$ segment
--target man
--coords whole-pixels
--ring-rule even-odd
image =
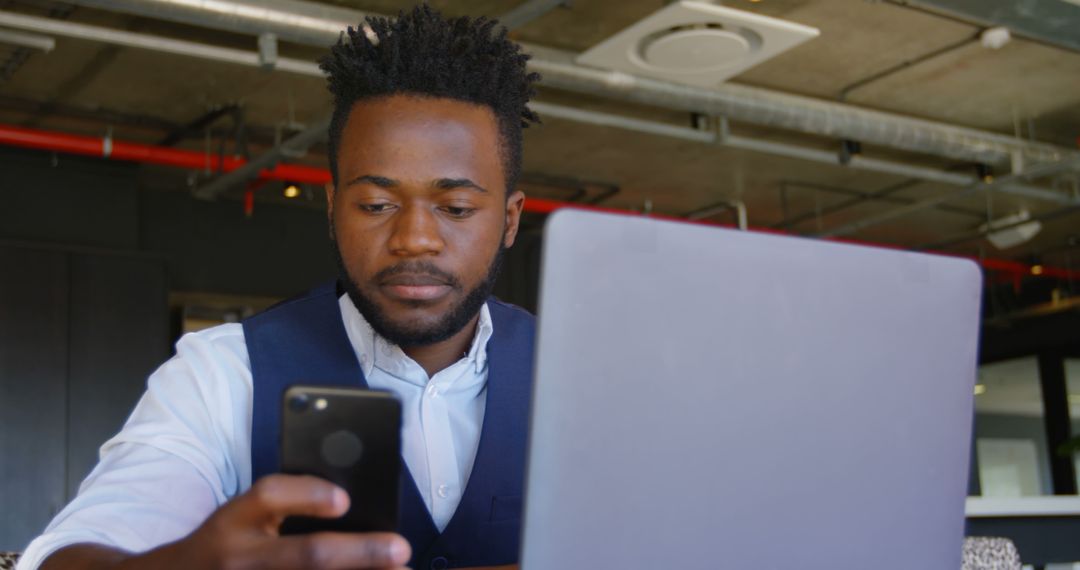
[[[355,568],[496,566],[516,563],[534,321],[526,312],[489,299],[504,248],[513,245],[525,197],[514,189],[521,162],[521,127],[538,119],[527,107],[537,76],[525,72],[526,55],[488,20],[445,20],[424,5],[394,20],[369,19],[374,38],[351,29],[322,62],[335,103],[329,149],[333,183],[327,187],[328,217],[340,274],[339,285],[320,288],[245,321],[185,336],[177,345],[177,354],[150,377],[147,391],[121,432],[103,446],[101,460],[73,500],[28,548],[19,568],[73,569],[138,568]],[[396,391],[403,401],[403,485],[401,534],[318,533],[304,536],[278,536],[278,525],[289,515],[336,517],[346,512],[350,500],[342,490],[316,478],[276,474],[279,400],[283,386],[298,382],[368,386]]]

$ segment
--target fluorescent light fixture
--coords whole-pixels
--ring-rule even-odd
[[[1028,210],[1022,210],[1015,214],[994,220],[980,227],[980,231],[987,232],[986,238],[998,249],[1008,249],[1024,243],[1030,240],[1041,231],[1042,225],[1040,221],[1036,220],[1021,224],[1031,218]]]

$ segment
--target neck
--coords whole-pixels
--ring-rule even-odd
[[[448,367],[459,360],[469,350],[477,328],[479,317],[479,312],[462,330],[446,340],[429,345],[401,347],[402,351],[424,368],[429,377]]]

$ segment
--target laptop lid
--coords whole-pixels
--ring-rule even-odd
[[[582,211],[559,211],[549,220],[545,240],[522,558],[523,570],[703,568],[849,568],[955,570],[960,564],[968,470],[982,275],[974,263],[953,258]]]

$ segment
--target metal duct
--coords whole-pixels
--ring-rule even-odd
[[[0,11],[0,25],[49,33],[57,35],[161,52],[253,67],[263,67],[259,56],[256,52],[208,45],[184,40],[179,40],[52,19]],[[288,58],[278,58],[275,63],[275,69],[318,77],[324,77],[316,63]]]
[[[2,29],[0,29],[0,44],[8,44],[35,49],[48,53],[52,51],[55,47],[55,41],[53,38],[35,34],[25,33]]]
[[[1019,157],[1024,162],[1054,162],[1080,154],[1054,145],[1033,142],[994,133],[758,88],[729,84],[713,89],[696,88],[619,73],[588,68],[573,63],[574,54],[525,45],[534,56],[529,68],[542,73],[544,84],[555,88],[667,108],[726,117],[732,120],[948,157],[953,159],[998,164]],[[70,0],[77,4],[254,35],[269,32],[289,41],[324,47],[336,41],[339,31],[350,25],[355,25],[365,16],[362,12],[295,0]]]
[[[837,164],[835,153],[787,144],[730,135],[725,127],[716,132],[591,111],[533,101],[530,106],[543,115],[591,124],[618,128],[704,143],[716,143],[752,151],[829,164]],[[256,67],[260,66],[258,55],[251,52],[104,28],[29,16],[0,12],[0,24],[109,43]],[[977,179],[973,176],[860,156],[851,157],[848,167],[962,186],[972,185]],[[1078,199],[1053,190],[1013,182],[993,185],[996,190],[1020,196],[1070,205],[1075,204]],[[277,69],[308,75],[322,77],[321,72],[315,63],[280,57],[275,64]],[[1058,164],[1057,169],[1076,167],[1073,163]],[[1041,171],[1041,165],[1031,171]]]
[[[1079,153],[1048,144],[1031,142],[1003,135],[800,96],[728,83],[713,89],[697,88],[610,71],[602,71],[581,66],[538,59],[531,62],[533,68],[542,74],[546,85],[556,88],[685,111],[725,117],[737,121],[884,146],[963,160],[994,164],[1008,161],[1015,153],[1035,162],[1055,162]]]
[[[364,16],[364,12],[322,4],[292,0],[68,0],[73,4],[210,28],[257,36],[265,32],[274,33],[279,39],[307,45],[326,47],[336,42],[341,32],[348,26],[356,26]]]
[[[783,143],[756,139],[730,134],[724,126],[717,132],[645,120],[551,104],[537,101],[530,104],[533,109],[544,116],[602,126],[616,128],[708,144],[718,144],[729,147],[837,166],[837,155],[832,152]],[[964,187],[970,186],[980,182],[976,176],[855,155],[846,166],[851,168]],[[1080,198],[1071,196],[1064,193],[1021,183],[1022,176],[1016,176],[1013,182],[1005,179],[981,186],[1005,193],[1067,205],[1080,204]],[[1079,166],[1080,164],[1067,162],[1042,165],[1031,170],[1031,174],[1045,174]],[[960,194],[948,194],[945,200],[956,198]]]
[[[708,144],[716,142],[736,148],[829,164],[836,164],[836,155],[830,152],[781,143],[751,139],[732,135],[724,128],[716,132],[579,109],[536,101],[530,104],[537,112],[550,116],[584,123],[625,129]],[[17,14],[0,12],[0,24],[54,34],[213,60],[256,67],[260,66],[258,55],[251,52],[104,28]],[[948,172],[872,158],[856,156],[848,163],[849,167],[962,186],[967,186],[977,181],[974,176]],[[1056,191],[1017,183],[995,184],[995,189],[1011,194],[1070,205],[1075,203],[1077,199]],[[321,72],[315,63],[280,57],[275,64],[276,68],[302,74],[321,77]]]

